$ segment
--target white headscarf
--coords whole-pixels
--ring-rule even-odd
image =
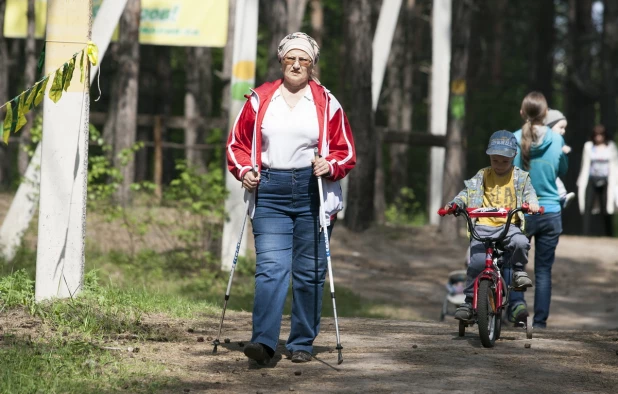
[[[278,58],[280,63],[286,53],[293,49],[298,49],[307,53],[310,57],[314,65],[319,62],[320,49],[315,40],[304,32],[297,32],[288,35],[282,39],[278,47]]]

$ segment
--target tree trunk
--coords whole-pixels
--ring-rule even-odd
[[[145,147],[135,152],[135,175],[134,182],[142,182],[148,179],[149,170],[148,149]],[[153,140],[153,131],[147,127],[142,126],[138,126],[136,133],[136,138],[138,142],[147,142]]]
[[[226,45],[223,52],[223,65],[221,77],[223,83],[221,105],[221,115],[224,119],[228,119],[228,126],[224,133],[221,133],[221,139],[219,142],[225,144],[228,136],[229,130],[233,125],[233,120],[230,119],[231,91],[231,81],[233,62],[234,43],[236,0],[229,0],[229,6],[228,31]],[[220,159],[220,167],[223,171],[224,175],[227,171],[227,163],[224,154],[221,161]]]
[[[346,226],[353,231],[362,231],[368,228],[373,222],[374,184],[376,160],[376,137],[373,131],[373,119],[371,85],[372,46],[372,33],[371,18],[372,14],[371,0],[344,0],[345,29],[344,38],[346,53],[345,58],[348,64],[354,64],[354,67],[349,67],[345,76],[345,82],[348,87],[345,91],[345,107],[350,123],[356,145],[357,163],[355,169],[349,174],[348,203],[345,216]]]
[[[618,58],[618,2],[610,0],[604,0],[603,36],[602,53],[601,52],[603,90],[601,100],[601,121],[604,125],[611,139],[615,136],[617,126],[618,116],[616,105],[617,94],[616,89],[616,72],[615,65]]]
[[[4,27],[6,4],[7,0],[0,0],[0,102],[3,103],[8,102],[9,82],[8,78],[9,74],[9,54],[7,42],[4,36]],[[9,164],[8,159],[8,150],[5,144],[0,144],[0,184],[4,185],[7,183],[8,169]]]
[[[197,143],[204,143],[206,132],[207,118],[211,111],[212,102],[211,97],[212,83],[210,71],[212,60],[211,52],[210,48],[199,48],[186,48],[186,61],[185,104],[184,108],[186,121],[185,133],[186,157],[187,161],[190,165],[198,167],[202,171],[206,171],[206,158],[204,152],[189,148]]]
[[[473,7],[477,7],[474,2],[455,1],[453,7],[452,52],[451,77],[451,91],[449,101],[449,112],[444,169],[443,194],[442,201],[450,201],[461,189],[464,179],[465,158],[464,149],[465,134],[466,88],[471,20]],[[440,230],[444,239],[454,239],[459,236],[458,225],[449,217],[440,219]]]
[[[139,89],[140,99],[138,102],[138,114],[148,114],[158,116],[160,108],[160,100],[163,99],[159,93],[160,87],[166,81],[162,81],[157,74],[157,69],[160,59],[160,50],[165,51],[166,47],[151,45],[140,45],[140,59],[152,59],[152,61],[146,62],[141,62],[139,66]],[[150,171],[149,164],[149,155],[148,148],[143,148],[135,151],[135,182],[140,182],[146,180]],[[153,141],[153,126],[137,125],[137,142],[142,142]],[[169,56],[169,50],[164,54]]]
[[[130,186],[134,181],[135,168],[134,159],[134,153],[130,151],[136,139],[139,83],[139,65],[140,61],[139,40],[139,27],[141,7],[141,0],[128,0],[125,10],[120,19],[118,44],[119,68],[117,75],[117,96],[115,100],[117,115],[114,126],[114,155],[113,160],[114,166],[120,169],[123,179],[116,196],[118,201],[125,204],[130,202]]]
[[[319,47],[322,47],[322,40],[324,24],[324,12],[322,2],[322,0],[310,0],[311,14],[310,21],[311,19],[311,26],[312,36],[316,41]],[[319,63],[314,66],[314,71],[319,79],[320,74]]]
[[[288,33],[298,32],[300,30],[307,6],[307,0],[287,0],[287,10],[288,18],[287,27]]]
[[[160,81],[156,95],[157,99],[155,105],[155,114],[161,117],[160,129],[161,137],[163,142],[169,139],[169,129],[167,126],[167,120],[172,114],[172,104],[174,100],[173,94],[172,75],[172,67],[171,63],[172,57],[172,48],[169,46],[156,46],[156,57],[157,59],[155,73],[157,81]],[[167,184],[174,178],[175,164],[174,156],[164,149],[163,160],[163,183]],[[154,136],[154,127],[152,132]]]
[[[530,90],[534,90],[542,92],[545,96],[551,108],[552,107],[553,91],[552,84],[554,65],[555,29],[554,30],[555,9],[553,1],[541,1],[537,3],[538,11],[538,20],[532,33],[536,36],[530,41],[536,43],[536,52],[531,54],[532,66],[530,69],[534,71],[534,75],[531,78]]]
[[[222,101],[221,106],[222,112],[222,116],[227,119],[229,117],[229,113],[231,96],[231,78],[233,62],[234,32],[236,4],[236,0],[229,0],[229,12],[227,41],[224,50],[222,77],[224,84],[222,91]],[[227,133],[222,133],[223,143],[227,138]]]
[[[24,76],[24,90],[34,85],[36,76],[37,64],[36,54],[35,25],[35,0],[28,0],[27,5],[27,36],[25,44],[25,60],[26,60]],[[30,111],[26,116],[27,122],[21,130],[20,138],[20,148],[18,152],[18,170],[20,175],[24,174],[29,163],[30,159],[25,148],[30,144],[31,138],[31,132],[34,116],[34,111]]]
[[[493,11],[492,19],[493,29],[493,59],[491,68],[493,83],[499,86],[502,82],[503,74],[503,63],[504,55],[502,51],[503,49],[504,33],[506,0],[495,0],[492,5]]]
[[[285,35],[289,34],[287,22],[288,21],[287,4],[287,0],[270,0],[268,6],[263,6],[264,12],[262,14],[264,15],[268,25],[270,34],[270,42],[267,55],[268,61],[268,69],[265,77],[266,81],[272,81],[281,78],[281,66],[278,61],[277,52],[278,47],[281,40]]]
[[[395,71],[393,76],[388,78],[392,93],[396,93],[397,98],[389,104],[389,129],[394,129],[406,132],[412,132],[413,102],[413,79],[414,69],[413,64],[414,56],[414,34],[417,29],[415,22],[415,0],[407,0],[403,5],[393,44],[392,54],[400,59],[395,67],[389,67],[389,76],[391,71]],[[407,186],[408,158],[409,146],[405,144],[391,144],[389,149],[391,162],[390,168],[389,193],[391,202],[400,193],[401,189]]]
[[[567,191],[577,191],[576,184],[581,161],[583,146],[588,139],[595,122],[595,105],[597,93],[591,90],[592,82],[592,65],[594,58],[591,52],[592,44],[590,38],[595,35],[593,23],[591,16],[593,0],[569,0],[569,44],[567,52],[567,78],[565,99],[566,103],[566,115],[569,124],[565,137],[572,149],[569,158],[570,168],[564,180]],[[577,204],[571,204],[562,216],[564,233],[575,234],[581,233],[581,217],[578,212]]]
[[[267,82],[281,78],[281,66],[278,60],[277,51],[281,39],[288,34],[299,31],[301,26],[307,4],[307,0],[270,0],[267,2],[261,2],[261,11],[269,28],[270,36],[270,42],[267,55],[268,59],[268,68],[265,78]]]
[[[118,113],[117,103],[119,91],[118,80],[120,78],[119,74],[118,59],[118,43],[110,43],[106,57],[110,66],[110,71],[111,81],[109,91],[109,103],[106,117],[102,132],[102,138],[106,146],[110,148],[109,150],[105,152],[106,157],[112,162],[115,150],[115,130]]]

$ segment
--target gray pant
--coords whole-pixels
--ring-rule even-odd
[[[514,272],[523,271],[528,261],[528,252],[530,248],[530,244],[529,240],[522,232],[518,226],[511,225],[505,238],[502,242],[502,247],[505,252],[504,257],[504,266],[512,266]],[[485,262],[486,250],[484,244],[472,238],[470,245],[470,263],[467,269],[467,277],[466,286],[464,292],[466,296],[466,302],[472,303],[474,289],[474,280],[485,268]],[[503,231],[504,226],[497,227],[478,225],[474,227],[480,238],[489,237],[496,237]]]

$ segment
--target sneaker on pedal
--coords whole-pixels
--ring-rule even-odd
[[[514,327],[520,327],[522,323],[527,325],[527,319],[529,315],[526,305],[523,303],[519,303],[512,309],[508,318],[510,322],[514,323]]]
[[[515,291],[523,291],[527,288],[532,287],[532,281],[528,276],[526,272],[522,271],[518,271],[513,273],[513,287]]]
[[[462,303],[457,309],[454,315],[455,319],[463,321],[468,321],[472,319],[472,310],[471,305],[467,303]]]

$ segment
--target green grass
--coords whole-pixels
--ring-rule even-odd
[[[181,339],[177,328],[169,328],[150,317],[179,318],[190,323],[204,316],[219,317],[230,273],[205,265],[201,267],[174,256],[168,256],[149,251],[141,251],[132,257],[121,252],[104,253],[88,247],[86,273],[83,290],[75,298],[38,303],[34,302],[34,279],[36,252],[22,248],[11,263],[0,262],[0,319],[10,319],[10,314],[20,309],[40,323],[35,330],[0,331],[0,393],[111,393],[121,391],[136,393],[158,392],[175,386],[174,380],[160,372],[166,368],[153,361],[137,362],[125,352],[111,352],[102,348],[106,341],[129,334],[136,341],[175,341]],[[254,291],[254,260],[242,257],[237,266],[228,310],[251,311]],[[361,301],[356,293],[337,285],[336,292],[339,317],[349,316],[381,318],[394,316],[389,305]],[[333,316],[329,285],[325,283],[323,303],[323,316]],[[283,313],[289,314],[291,309],[291,296],[289,296]]]
[[[150,393],[173,383],[172,379],[161,377],[160,373],[163,368],[152,363],[146,362],[137,363],[82,341],[61,341],[57,339],[38,342],[4,336],[4,344],[0,349],[0,392],[13,394],[26,393],[112,393],[120,391],[135,393]]]

